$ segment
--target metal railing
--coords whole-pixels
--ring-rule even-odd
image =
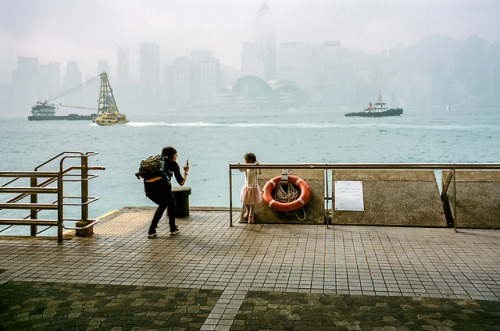
[[[333,171],[338,170],[446,170],[450,171],[448,176],[445,180],[441,194],[441,199],[443,202],[448,201],[449,193],[447,192],[453,181],[453,211],[450,217],[453,217],[454,231],[457,232],[457,214],[456,207],[457,203],[456,188],[456,170],[500,170],[500,164],[431,164],[377,164],[373,163],[363,164],[338,164],[334,163],[288,164],[260,164],[230,163],[229,168],[230,222],[230,227],[233,227],[232,210],[232,170],[239,169],[282,169],[280,170],[297,169],[324,170],[325,178],[325,194],[324,198],[326,214],[325,215],[325,224],[328,229],[329,210],[329,201],[332,201],[332,209],[333,207],[333,199],[330,195],[328,185],[329,181],[328,176],[328,171],[331,170],[333,179]]]
[[[5,209],[30,210],[30,214],[23,218],[0,218],[0,225],[9,225],[0,232],[2,232],[16,225],[26,225],[31,226],[31,236],[35,236],[53,226],[57,226],[57,233],[58,243],[63,240],[63,229],[71,229],[80,230],[88,228],[96,224],[98,220],[88,219],[88,205],[99,198],[88,196],[88,181],[99,176],[88,174],[93,170],[105,170],[105,167],[88,167],[88,157],[99,154],[95,152],[82,153],[78,152],[62,152],[34,168],[34,171],[0,171],[0,177],[14,178],[0,186],[0,193],[19,194],[0,205],[0,210]],[[80,182],[81,195],[77,196],[64,196],[64,182]],[[64,206],[81,206],[81,217],[77,219],[64,218]],[[38,219],[38,213],[45,210],[57,211],[57,219]],[[57,199],[50,203],[41,203],[37,201],[40,194],[56,195]],[[59,160],[58,171],[41,171],[40,169]],[[64,168],[64,162],[69,159],[80,159],[80,165]],[[30,186],[11,186],[17,181],[23,178],[29,178]],[[65,221],[83,222],[83,226],[71,227],[63,225]],[[64,199],[79,199],[79,203],[66,203]],[[20,201],[29,197],[31,202],[25,204]],[[42,230],[38,232],[37,226],[47,226]],[[43,182],[38,182],[38,178],[44,178]],[[55,183],[55,187],[49,185]]]

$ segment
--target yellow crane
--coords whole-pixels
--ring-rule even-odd
[[[106,73],[104,72],[100,74],[101,82],[100,92],[99,96],[98,103],[97,117],[93,119],[93,122],[99,125],[103,126],[107,126],[117,124],[123,124],[128,122],[125,114],[119,113],[114,96],[113,91],[111,87]]]

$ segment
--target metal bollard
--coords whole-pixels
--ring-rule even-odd
[[[182,186],[174,186],[173,189],[172,188],[176,203],[176,208],[175,217],[180,218],[189,216],[189,196],[191,193],[191,189],[190,187]]]

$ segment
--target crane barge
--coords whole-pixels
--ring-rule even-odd
[[[97,116],[97,114],[86,115],[76,114],[72,113],[64,115],[55,115],[57,107],[62,107],[79,108],[97,110],[94,108],[89,108],[85,107],[73,106],[58,104],[51,104],[46,101],[41,103],[40,101],[34,106],[33,106],[31,111],[32,115],[28,116],[28,120],[32,121],[49,120],[91,120]]]
[[[31,107],[31,114],[27,119],[31,121],[52,120],[92,120],[98,115],[95,113],[88,115],[76,114],[72,113],[68,114],[60,110],[59,107],[75,108],[82,109],[86,109],[95,111],[98,109],[93,108],[78,106],[58,104],[52,103],[52,101],[60,98],[77,90],[82,88],[84,84],[88,85],[96,81],[97,81],[97,77],[93,77],[85,83],[75,87],[49,100],[45,101],[38,101],[37,104]],[[56,111],[65,114],[63,115],[56,115]]]

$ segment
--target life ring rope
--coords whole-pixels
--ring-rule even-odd
[[[263,189],[263,200],[269,207],[275,211],[282,212],[294,212],[299,210],[305,206],[310,199],[311,191],[307,183],[302,179],[296,176],[288,175],[288,183],[292,184],[296,186],[300,189],[300,196],[294,196],[292,201],[286,202],[281,202],[272,197],[272,192],[278,185],[282,179],[282,176],[277,176],[268,181],[265,185]]]

